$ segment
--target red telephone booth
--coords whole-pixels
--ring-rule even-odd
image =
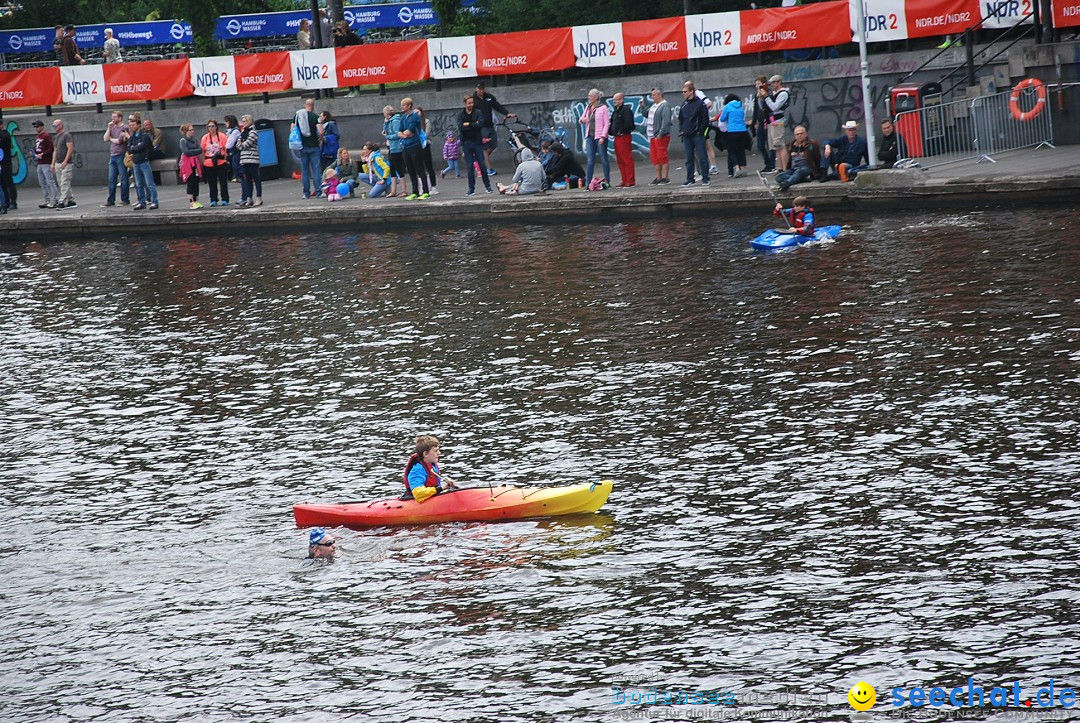
[[[934,82],[928,82],[921,85],[905,85],[891,87],[889,91],[890,109],[897,131],[902,138],[906,151],[905,156],[915,158],[932,154],[931,136],[937,137],[938,132],[934,130],[935,123],[923,123],[923,113],[908,113],[908,111],[918,111],[940,102],[941,84]]]

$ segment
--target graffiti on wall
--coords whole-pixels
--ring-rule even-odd
[[[33,140],[24,141],[25,150],[16,142],[11,144],[14,146],[14,156],[11,161],[12,169],[12,179],[14,184],[20,184],[25,180],[28,174],[26,158],[26,154],[31,153]],[[14,140],[19,127],[17,121],[9,121],[6,125],[6,129]],[[9,149],[4,149],[5,153]]]

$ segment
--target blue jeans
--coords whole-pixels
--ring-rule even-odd
[[[821,167],[823,171],[823,178],[835,179],[839,178],[838,165],[845,161],[837,158],[835,153],[832,158],[827,158],[822,155]],[[849,180],[853,180],[859,172],[869,167],[866,165],[860,165],[856,166],[849,164],[847,169],[847,173]]]
[[[857,176],[859,172],[868,168],[868,165],[849,166],[847,169],[847,173],[849,180],[853,180]]]
[[[467,175],[469,191],[471,193],[475,192],[475,172],[474,163],[478,163],[483,183],[487,189],[491,189],[490,183],[484,158],[482,143],[471,141],[464,141],[462,145]]]
[[[130,199],[128,184],[128,170],[124,164],[124,154],[110,155],[108,178],[109,187],[108,192],[107,203],[111,204],[115,203],[117,182],[121,183],[121,199],[123,203],[128,203]]]
[[[776,180],[778,184],[784,187],[788,187],[810,180],[811,174],[808,164],[800,167],[781,172],[777,175]]]
[[[51,165],[39,163],[37,169],[38,180],[43,192],[44,202],[52,206],[57,204],[59,197],[59,191],[54,172]]]
[[[320,148],[316,146],[311,148],[305,147],[300,150],[301,158],[302,186],[304,196],[307,197],[321,193],[320,189],[321,179],[319,167],[320,153]]]
[[[134,169],[134,176],[138,199],[140,205],[147,203],[158,205],[158,194],[151,167],[149,160],[139,163],[135,163]]]
[[[586,139],[586,157],[587,161],[586,176],[589,182],[591,182],[595,166],[596,157],[599,153],[601,157],[604,174],[604,179],[610,183],[610,163],[607,150],[608,143],[607,139],[599,140],[594,137],[590,137]]]
[[[695,179],[694,166],[695,151],[701,173],[703,182],[709,182],[709,163],[706,148],[706,139],[701,133],[690,136],[683,136],[683,142],[686,159],[685,165],[687,174],[687,181],[692,183]]]
[[[763,170],[768,171],[775,169],[775,151],[768,147],[767,129],[761,124],[757,129],[756,141],[758,149],[762,156],[764,165]]]

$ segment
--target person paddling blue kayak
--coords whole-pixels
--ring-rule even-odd
[[[785,229],[777,229],[783,233],[794,234],[814,238],[815,219],[813,209],[809,206],[808,199],[804,196],[799,196],[794,199],[792,208],[786,210],[778,201],[774,209],[774,215],[782,217],[790,225]]]

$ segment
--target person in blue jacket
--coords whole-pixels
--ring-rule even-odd
[[[429,182],[423,162],[422,133],[422,120],[420,112],[416,110],[412,98],[406,97],[401,100],[401,121],[398,136],[401,140],[406,170],[410,178],[412,193],[406,196],[406,200],[426,199],[430,197]]]
[[[415,439],[415,454],[410,456],[405,468],[403,479],[408,494],[420,502],[433,494],[457,488],[452,478],[442,476],[438,463],[440,456],[440,443],[437,437],[422,434]]]
[[[724,105],[718,118],[721,128],[726,128],[724,139],[724,143],[727,153],[728,178],[737,178],[743,175],[746,164],[746,145],[748,140],[744,109],[740,98],[733,93],[727,95],[724,100]]]
[[[388,145],[390,173],[390,192],[386,197],[404,196],[404,183],[405,165],[402,142],[399,134],[401,130],[401,115],[396,113],[392,106],[386,105],[383,110],[384,114],[383,135]]]
[[[819,180],[822,182],[837,177],[844,182],[853,180],[861,170],[865,170],[870,165],[867,142],[858,135],[858,123],[852,119],[843,124],[844,135],[838,138],[827,140],[822,153],[822,167],[825,172]]]

